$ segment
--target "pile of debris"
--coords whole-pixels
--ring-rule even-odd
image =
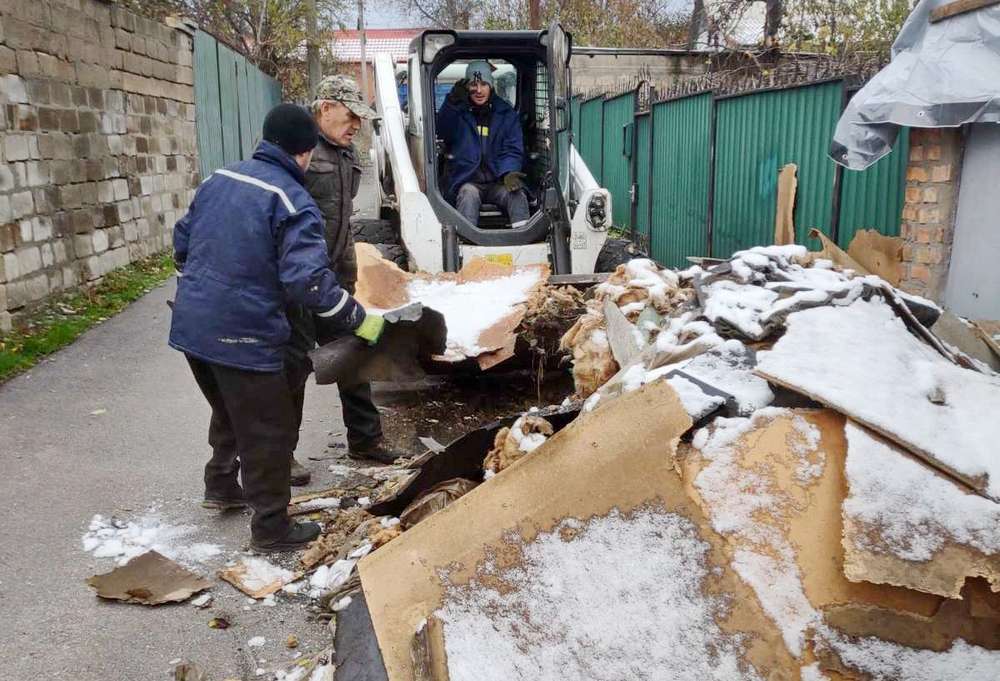
[[[991,417],[1000,401],[1000,380],[988,355],[970,356],[934,333],[943,312],[928,301],[905,295],[879,277],[851,272],[799,246],[753,248],[723,262],[703,262],[683,272],[663,270],[650,261],[632,261],[599,286],[562,344],[574,357],[577,402],[524,415],[430,457],[416,475],[372,508],[389,513],[453,475],[466,481],[460,495],[357,564],[388,679],[732,679],[983,679],[1000,677],[1000,507],[1000,422]]]

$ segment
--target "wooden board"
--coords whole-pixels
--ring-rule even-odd
[[[930,14],[930,23],[936,23],[949,18],[988,7],[1000,4],[1000,0],[957,0],[957,1],[946,4],[936,8]]]

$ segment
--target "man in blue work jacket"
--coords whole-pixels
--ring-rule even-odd
[[[251,158],[216,171],[201,184],[186,215],[175,225],[174,246],[178,285],[169,338],[170,345],[184,353],[199,386],[212,409],[208,440],[214,452],[205,469],[205,507],[222,510],[251,506],[251,547],[263,553],[301,548],[320,534],[316,523],[293,523],[286,513],[290,497],[289,454],[297,437],[296,411],[286,363],[289,355],[290,329],[285,310],[289,303],[302,305],[333,332],[349,330],[371,343],[377,342],[383,327],[382,317],[370,315],[338,283],[329,263],[320,210],[303,185],[305,172],[318,139],[318,129],[311,115],[302,107],[284,103],[270,111],[264,121],[263,139]],[[242,469],[242,488],[237,477]]]
[[[451,157],[447,168],[446,197],[471,224],[478,225],[480,207],[484,203],[496,204],[506,214],[513,227],[518,227],[529,218],[529,207],[524,188],[524,153],[523,136],[517,112],[503,99],[495,94],[492,68],[487,61],[473,61],[466,68],[466,78],[456,83],[438,113],[436,122],[437,134],[444,142]]]

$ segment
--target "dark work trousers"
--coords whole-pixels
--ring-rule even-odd
[[[208,439],[214,453],[205,468],[205,499],[225,499],[240,498],[241,492],[237,477],[241,471],[243,484],[242,495],[254,511],[251,523],[252,537],[258,541],[271,541],[283,538],[292,524],[286,512],[290,497],[289,452],[293,450],[297,438],[296,411],[293,394],[286,373],[264,373],[247,371],[210,363],[188,356],[188,361],[198,385],[212,408]]]
[[[471,224],[478,225],[480,208],[483,203],[490,203],[496,205],[505,213],[512,225],[516,226],[530,217],[528,201],[524,191],[509,192],[503,184],[497,182],[485,184],[468,182],[460,186],[456,200],[456,208]]]
[[[371,393],[371,386],[368,382],[349,386],[337,385],[341,400],[343,419],[347,432],[348,447],[352,450],[359,450],[375,444],[383,436],[380,415],[372,400]],[[336,335],[324,335],[319,340],[319,344],[323,345],[335,339]]]

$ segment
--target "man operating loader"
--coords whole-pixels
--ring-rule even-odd
[[[308,309],[324,334],[353,333],[374,344],[383,332],[383,318],[368,313],[339,283],[330,265],[319,208],[304,187],[305,173],[318,140],[318,127],[305,108],[283,103],[268,113],[263,125],[263,140],[250,159],[213,172],[199,187],[187,214],[175,225],[174,248],[178,282],[169,338],[170,345],[184,353],[199,386],[212,409],[208,440],[214,452],[205,469],[204,507],[223,510],[252,506],[252,548],[264,552],[300,549],[320,533],[316,523],[293,523],[286,511],[290,499],[289,459],[298,431],[294,393],[298,378],[290,369],[292,342],[286,308],[289,301]]]
[[[455,84],[437,115],[436,125],[437,133],[444,141],[450,158],[447,166],[446,197],[471,224],[478,225],[480,208],[483,203],[495,204],[504,212],[514,228],[518,227],[530,217],[529,206],[524,187],[524,151],[523,136],[517,112],[503,99],[494,93],[494,80],[490,64],[482,60],[471,62],[466,69],[466,77]]]

